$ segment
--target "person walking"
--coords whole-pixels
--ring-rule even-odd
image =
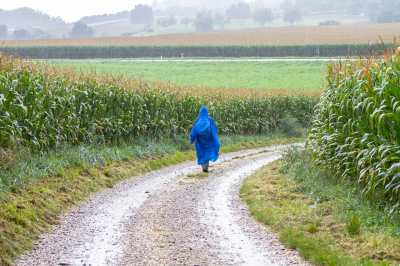
[[[192,144],[195,142],[196,151],[198,160],[198,164],[201,165],[204,172],[208,172],[209,161],[215,162],[219,156],[218,151],[219,153],[220,143],[217,134],[217,129],[213,119],[208,116],[208,110],[204,105],[199,112],[199,116],[196,120],[193,127],[190,135],[191,139],[190,143]]]

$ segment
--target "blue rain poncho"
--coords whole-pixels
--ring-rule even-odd
[[[200,111],[199,117],[196,120],[193,127],[190,135],[192,144],[195,140],[196,151],[198,159],[198,165],[203,164],[209,161],[215,162],[219,156],[218,151],[219,153],[220,143],[217,134],[217,129],[213,119],[208,116],[208,112],[207,107],[203,106]]]

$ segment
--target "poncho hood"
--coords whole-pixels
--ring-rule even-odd
[[[204,106],[203,106],[200,111],[199,114],[199,116],[203,117],[205,117],[203,116],[208,117],[209,113],[207,108]]]

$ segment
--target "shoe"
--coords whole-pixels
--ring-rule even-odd
[[[208,169],[203,169],[203,172],[208,172]]]

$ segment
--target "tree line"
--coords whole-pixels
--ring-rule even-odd
[[[0,40],[6,40],[11,39],[18,40],[39,39],[53,39],[58,37],[43,30],[42,28],[38,27],[30,27],[30,30],[24,29],[18,29],[14,30],[13,34],[9,35],[8,32],[8,28],[5,24],[0,24]]]
[[[11,35],[8,34],[8,27],[2,23],[0,26],[0,40],[6,40],[10,39],[17,40],[45,39],[57,39],[58,37],[49,33],[44,30],[40,28],[32,28],[31,30],[23,29],[15,29]],[[68,35],[64,36],[64,38],[89,38],[95,36],[95,30],[91,28],[84,22],[79,21],[76,22]]]
[[[265,24],[273,22],[274,18],[273,11],[269,8],[261,8],[251,12],[249,3],[240,3],[231,5],[225,12],[225,15],[218,11],[214,16],[211,11],[204,11],[196,13],[196,18],[185,17],[180,22],[187,27],[191,22],[197,31],[205,31],[214,30],[215,25],[217,25],[222,29],[233,20],[237,20],[242,28],[245,20],[252,19],[263,27]],[[134,24],[152,24],[154,21],[154,16],[152,7],[140,4],[135,6],[135,7],[131,12],[131,22]],[[293,25],[296,22],[301,20],[302,16],[301,10],[296,7],[286,9],[283,19]],[[167,29],[177,23],[177,19],[172,15],[170,16],[160,16],[156,21],[156,23]]]
[[[344,14],[359,14],[364,13],[372,23],[381,23],[400,22],[400,0],[283,0],[279,13],[283,20],[291,25],[300,22],[304,15],[311,14],[339,13]],[[22,8],[8,11],[0,9],[0,40],[14,39],[18,40],[29,39],[45,39],[60,38],[47,32],[47,28],[56,27],[60,28],[73,26],[58,18],[53,18],[46,14],[29,8]],[[197,31],[208,31],[213,30],[217,27],[222,29],[234,20],[243,28],[246,20],[252,19],[262,27],[273,22],[276,16],[270,8],[261,6],[257,8],[253,5],[252,11],[249,3],[243,2],[232,5],[224,10],[216,12],[206,11],[197,12],[195,16],[184,17],[179,22],[187,27],[192,24]],[[155,23],[167,29],[178,23],[173,14],[163,15],[162,11],[158,10],[154,12],[151,6],[139,4],[130,11],[124,11],[114,14],[107,14],[83,17],[80,21],[76,22],[70,32],[62,38],[86,38],[95,36],[95,31],[88,24],[121,19],[130,19],[132,24],[143,24],[146,31],[153,31],[150,27]],[[324,25],[330,25],[341,24],[336,21],[330,20],[319,24]],[[12,34],[8,34],[8,28],[17,27]],[[26,28],[18,28],[23,23],[33,26]],[[191,10],[190,15],[193,10],[188,7],[181,10]]]
[[[332,12],[344,14],[352,14],[357,15],[362,13],[366,15],[371,23],[381,23],[400,22],[400,0],[294,0],[296,1],[285,0],[283,4],[290,5],[295,5],[302,8],[306,12],[317,12],[321,13]]]
[[[5,25],[9,28],[22,28],[27,26],[31,26],[43,28],[63,28],[68,26],[69,24],[64,21],[59,17],[51,17],[47,14],[40,12],[42,11],[35,10],[31,8],[25,7],[12,10],[6,10],[0,9],[0,24]]]
[[[292,25],[301,21],[304,15],[311,14],[323,14],[330,13],[355,15],[364,14],[368,17],[370,22],[375,23],[381,23],[400,22],[400,0],[284,0],[281,6],[281,14],[284,21]],[[223,29],[225,25],[231,23],[232,20],[237,20],[242,28],[246,19],[252,19],[263,27],[267,23],[273,23],[274,16],[271,9],[266,7],[256,9],[252,12],[248,3],[244,2],[232,5],[223,12],[218,12],[214,15],[209,11],[197,12],[196,18],[185,17],[181,21],[186,27],[191,23],[195,26],[197,31],[213,30],[215,25],[219,26]],[[167,28],[177,23],[173,14],[168,17],[159,17],[155,23]],[[139,12],[144,16],[149,16],[153,22],[153,12],[151,7],[141,5],[134,8],[146,12]],[[131,16],[132,23],[137,22],[136,11],[132,11]],[[323,25],[330,25],[341,24],[336,21],[328,21],[320,24]]]

